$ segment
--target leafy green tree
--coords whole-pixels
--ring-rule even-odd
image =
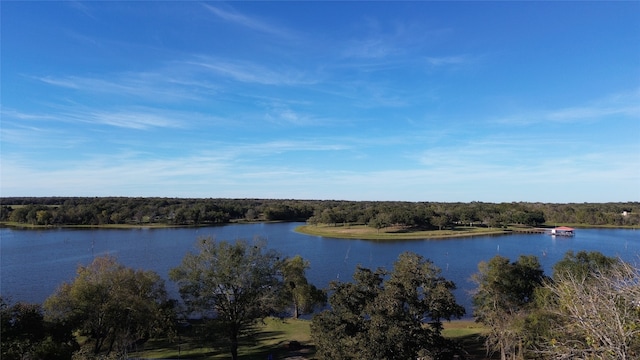
[[[469,224],[469,226],[473,226],[473,224],[478,218],[475,207],[470,207],[472,206],[464,205],[466,206],[461,206],[457,208],[456,209],[456,216],[461,224]]]
[[[615,257],[608,257],[597,251],[593,251],[589,252],[585,251],[580,251],[576,253],[572,251],[568,251],[563,258],[554,265],[553,270],[554,271],[553,278],[564,275],[568,273],[577,278],[586,278],[590,273],[607,271],[617,265],[618,261]]]
[[[22,359],[70,359],[73,352],[79,348],[71,328],[62,323],[52,323],[45,320],[41,304],[32,304],[19,302],[11,305],[4,298],[0,297],[0,337],[2,343],[0,347],[0,356],[3,360]]]
[[[370,220],[369,225],[370,226],[375,228],[378,230],[385,228],[391,225],[391,216],[389,213],[383,212],[385,213],[378,213],[375,217]]]
[[[89,266],[79,266],[75,280],[70,283],[63,283],[52,296],[46,300],[44,306],[47,319],[56,322],[69,324],[83,336],[88,337],[93,344],[92,353],[97,354],[104,350],[109,354],[115,350],[119,354],[124,353],[134,343],[147,340],[151,335],[162,333],[172,325],[172,303],[168,300],[163,281],[155,272],[136,270],[121,265],[111,256],[97,257]]]
[[[10,206],[4,205],[0,205],[0,221],[8,221],[13,210],[14,209]],[[2,203],[1,200],[0,203]]]
[[[9,215],[9,221],[22,223],[26,223],[27,221],[27,217],[30,211],[30,207],[24,206],[26,207],[19,207],[12,210]]]
[[[305,272],[310,266],[308,261],[304,260],[301,256],[298,255],[285,261],[282,272],[283,273],[285,286],[284,287],[286,297],[293,306],[293,317],[297,319],[300,314],[309,313],[317,306],[323,306],[327,300],[326,293],[320,289],[318,289],[312,284],[308,283]]]
[[[433,217],[431,221],[432,221],[435,226],[437,226],[440,231],[444,226],[445,228],[451,224],[451,221],[449,216],[445,214],[441,214],[443,215],[438,215]]]
[[[544,273],[536,256],[520,256],[517,261],[512,262],[507,258],[498,255],[486,262],[481,262],[478,266],[479,272],[472,277],[477,286],[473,299],[475,320],[489,327],[490,331],[486,339],[486,345],[489,352],[499,351],[502,360],[522,358],[524,350],[524,340],[526,333],[523,328],[527,317],[534,301],[534,295],[537,288],[541,287],[545,279]]]
[[[320,218],[320,222],[327,224],[331,224],[335,226],[340,220],[340,218],[338,214],[332,209],[326,209],[321,213]]]
[[[441,335],[442,321],[462,317],[465,309],[456,303],[452,292],[455,288],[454,284],[440,276],[440,270],[431,262],[414,253],[403,253],[394,265],[393,271],[389,274],[381,268],[375,271],[357,266],[353,283],[332,282],[331,286],[332,294],[329,301],[332,308],[316,315],[311,325],[312,335],[318,349],[317,355],[322,359],[413,359],[425,356],[441,359],[451,347]]]
[[[21,359],[33,357],[39,344],[45,339],[46,334],[44,320],[41,307],[37,304],[17,303],[11,306],[2,299],[0,299],[0,327],[2,343],[1,350],[1,355],[2,359]]]
[[[42,308],[39,304],[19,303],[11,305],[0,297],[0,338],[2,342],[0,349],[0,357],[4,360],[21,359],[69,359],[74,351],[79,347],[69,328],[60,323],[50,323],[45,321]]]
[[[258,218],[258,214],[255,209],[251,208],[247,210],[247,211],[245,214],[245,219],[249,221],[253,221]]]
[[[191,312],[201,315],[208,323],[215,322],[223,331],[229,345],[231,355],[234,360],[238,358],[238,347],[240,338],[248,332],[256,321],[276,312],[279,308],[283,285],[281,274],[282,258],[276,251],[266,250],[262,242],[249,243],[240,239],[234,243],[218,242],[211,238],[202,238],[197,241],[198,253],[187,253],[179,267],[170,270],[170,278],[178,284],[181,296]]]

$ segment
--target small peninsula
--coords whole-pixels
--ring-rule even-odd
[[[390,226],[385,228],[379,229],[364,225],[334,225],[320,224],[318,225],[302,225],[297,227],[295,231],[308,235],[345,239],[355,239],[379,241],[409,240],[432,239],[441,239],[478,236],[495,235],[507,235],[513,233],[515,229],[510,229],[462,226],[457,226],[452,228],[440,230],[429,230],[413,229],[400,226]]]

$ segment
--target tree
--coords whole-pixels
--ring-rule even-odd
[[[73,352],[79,348],[70,328],[60,323],[50,323],[45,320],[41,305],[20,302],[11,305],[0,296],[0,338],[2,342],[0,348],[0,356],[3,360],[40,359],[70,359]]]
[[[88,337],[93,343],[93,353],[98,354],[106,348],[107,354],[115,350],[120,354],[126,352],[132,344],[148,339],[152,335],[162,333],[172,325],[172,303],[168,300],[163,280],[154,272],[131,269],[119,264],[112,256],[97,257],[89,266],[78,266],[77,276],[73,282],[62,284],[53,295],[46,300],[44,305],[46,318],[52,321],[68,323],[82,335]]]
[[[482,323],[490,329],[486,339],[487,351],[499,351],[502,359],[514,359],[521,358],[523,353],[523,340],[527,333],[523,329],[530,307],[533,302],[535,290],[541,286],[545,278],[544,273],[536,256],[520,256],[518,260],[510,263],[509,259],[498,255],[493,258],[488,262],[481,262],[478,266],[479,272],[473,275],[472,279],[478,286],[473,297],[474,315],[477,321]]]
[[[36,304],[18,303],[11,306],[4,301],[4,299],[0,299],[0,327],[2,343],[1,350],[1,355],[2,359],[20,359],[32,357],[35,352],[37,347],[45,338],[45,331],[44,318],[40,306]]]
[[[283,283],[280,274],[282,263],[280,255],[274,251],[265,249],[262,242],[249,243],[240,239],[234,243],[218,242],[211,238],[202,238],[197,241],[198,253],[187,253],[179,267],[170,270],[170,278],[178,284],[181,296],[189,310],[200,315],[209,323],[215,321],[224,332],[229,344],[231,355],[234,360],[238,358],[239,338],[246,333],[256,321],[278,311]]]
[[[288,259],[284,262],[283,270],[285,295],[293,306],[293,317],[297,319],[300,314],[312,312],[316,306],[323,306],[327,300],[325,292],[316,288],[313,284],[309,284],[304,271],[310,267],[309,262],[305,260],[297,254],[295,257]]]
[[[588,253],[582,252],[574,256],[572,252],[556,265],[553,281],[548,282],[546,288],[551,294],[543,309],[547,312],[551,331],[548,341],[541,343],[539,353],[554,359],[572,359],[576,358],[601,359],[636,359],[640,354],[640,275],[640,269],[615,258],[610,258],[596,252]]]
[[[384,212],[382,213],[378,213],[375,217],[370,220],[369,225],[370,226],[375,228],[379,231],[380,229],[385,228],[391,225],[391,215],[388,213]]]
[[[451,221],[449,216],[445,214],[441,214],[443,215],[438,215],[433,217],[431,221],[432,221],[434,225],[438,226],[439,230],[442,230],[443,227],[448,227],[451,223]]]
[[[586,278],[590,273],[607,271],[617,265],[619,261],[613,257],[608,257],[599,252],[595,251],[588,252],[586,251],[579,251],[577,254],[572,251],[568,251],[563,258],[555,264],[553,268],[554,272],[553,277],[561,276],[565,277],[568,273],[577,278]]]
[[[440,270],[431,262],[414,253],[403,253],[396,262],[393,270],[389,275],[383,268],[375,271],[357,266],[353,283],[332,282],[331,287],[333,293],[330,297],[331,308],[316,315],[312,323],[312,336],[318,348],[318,356],[322,359],[413,359],[424,356],[440,358],[446,350],[452,349],[441,335],[442,326],[441,321],[462,317],[465,309],[456,303],[452,291],[456,287],[453,283],[440,276]]]

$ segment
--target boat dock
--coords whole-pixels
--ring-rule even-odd
[[[573,236],[575,235],[574,231],[576,229],[568,227],[562,226],[551,229],[550,234],[553,236]]]
[[[560,226],[562,227],[550,228],[520,228],[512,229],[513,233],[539,234],[549,234],[553,236],[575,236],[575,229],[568,227]]]
[[[513,232],[516,233],[539,234],[549,233],[550,229],[538,228],[521,228],[517,229],[513,229]]]

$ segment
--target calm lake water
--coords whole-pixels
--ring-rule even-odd
[[[498,254],[514,260],[521,254],[538,256],[547,274],[551,275],[551,268],[569,250],[599,251],[608,256],[619,256],[625,260],[636,264],[640,262],[640,230],[604,229],[577,229],[575,238],[555,237],[543,234],[531,234],[477,237],[445,240],[421,240],[382,242],[359,240],[343,240],[298,234],[293,230],[302,223],[285,223],[267,224],[260,223],[201,228],[155,229],[129,229],[125,230],[105,229],[76,230],[72,229],[28,230],[0,229],[0,293],[13,301],[42,302],[63,282],[73,280],[78,264],[89,264],[94,257],[106,254],[114,255],[122,264],[135,268],[153,270],[166,278],[170,268],[178,266],[186,253],[194,250],[198,237],[210,236],[220,240],[252,239],[258,237],[266,239],[268,246],[288,256],[300,255],[312,263],[307,275],[310,281],[319,287],[326,287],[331,280],[349,281],[357,264],[371,268],[383,267],[390,269],[400,253],[410,250],[430,259],[442,269],[442,275],[455,282],[458,287],[456,294],[458,300],[471,315],[470,291],[475,287],[468,279],[477,271],[477,264]],[[172,296],[178,297],[175,284],[166,281]]]

